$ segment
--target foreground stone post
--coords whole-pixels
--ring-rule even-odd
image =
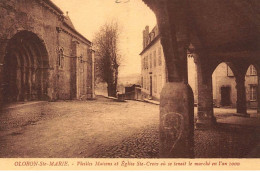
[[[194,120],[193,95],[192,91],[189,85],[184,83],[178,82],[170,82],[166,83],[162,90],[160,100],[160,157],[173,158],[194,158],[194,138],[193,140],[194,132],[194,128],[193,124]]]
[[[198,91],[198,105],[197,107],[198,111],[197,115],[196,128],[202,129],[203,128],[209,128],[214,126],[216,122],[216,120],[214,116],[213,105],[213,99],[212,80],[212,76],[210,72],[206,72],[206,70],[202,63],[203,63],[202,58],[203,57],[198,57],[198,54],[194,55],[197,60],[196,62],[197,68]]]
[[[246,116],[247,114],[246,98],[245,83],[245,75],[241,74],[242,75],[237,75],[236,77],[236,81],[237,97],[237,106],[236,104],[237,109],[237,113],[242,114]]]
[[[162,90],[160,98],[160,123],[159,128],[160,132],[159,136],[160,140],[160,158],[194,158],[194,110],[193,106],[194,102],[192,91],[187,81],[187,50],[189,43],[189,29],[187,15],[188,15],[187,2],[186,0],[178,1],[170,1],[166,0],[154,1],[144,0],[152,9],[155,13],[157,18],[158,26],[161,36],[161,41],[163,48],[167,71],[167,78],[168,80]],[[169,10],[168,6],[171,6],[171,10]]]

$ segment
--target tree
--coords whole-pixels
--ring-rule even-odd
[[[119,59],[120,58],[118,46],[119,44],[119,27],[117,22],[111,21],[113,22],[106,23],[102,26],[96,34],[93,41],[94,45],[94,48],[96,52],[95,69],[96,80],[107,83],[107,86],[108,96],[111,96],[116,97],[118,77]]]

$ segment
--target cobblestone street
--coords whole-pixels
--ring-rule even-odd
[[[231,130],[223,129],[214,129],[210,130],[195,130],[195,134],[194,138],[195,144],[195,158],[239,158],[248,157],[248,154],[256,144],[256,141],[259,141],[259,135],[257,135],[255,131],[247,129],[235,129]],[[158,140],[159,132],[157,126],[150,126],[138,133],[124,140],[121,144],[112,146],[108,148],[104,147],[100,147],[102,149],[90,157],[97,158],[136,158],[159,158],[159,138]],[[260,155],[257,156],[260,157]]]
[[[99,96],[97,100],[84,102],[76,101],[44,102],[33,102],[24,104],[18,104],[10,105],[8,109],[4,109],[0,119],[0,157],[29,157],[72,158],[82,158],[86,157],[99,158],[107,157],[108,158],[157,158],[159,153],[159,133],[158,129],[159,119],[159,110],[157,105],[135,101],[118,102],[108,99]],[[235,158],[240,157],[247,157],[247,155],[259,141],[259,136],[255,129],[233,128],[234,129],[220,128],[209,130],[195,130],[195,155],[197,158],[210,157],[214,158],[219,157],[231,157]],[[224,118],[219,110],[219,117]]]

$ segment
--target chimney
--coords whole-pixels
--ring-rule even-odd
[[[146,26],[145,29],[148,36],[149,33],[149,26]]]
[[[146,46],[146,33],[144,29],[143,32],[143,50]]]
[[[144,31],[143,32],[143,47],[144,49],[147,45],[147,40],[149,36],[149,26],[146,26]]]

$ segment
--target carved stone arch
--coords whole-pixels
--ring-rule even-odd
[[[12,101],[37,99],[40,100],[47,98],[47,94],[49,69],[49,60],[47,50],[42,40],[36,34],[29,31],[20,31],[9,40],[7,46],[4,60],[6,63],[5,67],[5,71],[13,77],[9,79],[5,78],[7,85],[4,89],[4,98],[6,102]],[[20,92],[12,92],[12,90],[17,90]],[[19,69],[17,67],[19,61]],[[14,57],[10,55],[17,55]],[[7,86],[12,86],[11,88]],[[34,91],[37,90],[37,92]]]
[[[8,41],[7,39],[0,39],[0,68],[3,66],[4,62],[4,56],[5,54]]]
[[[36,66],[35,65],[35,58],[33,58],[37,56],[36,55],[31,45],[29,44],[27,43],[29,42],[24,42],[23,46],[26,51],[28,55],[31,66],[32,67]]]

